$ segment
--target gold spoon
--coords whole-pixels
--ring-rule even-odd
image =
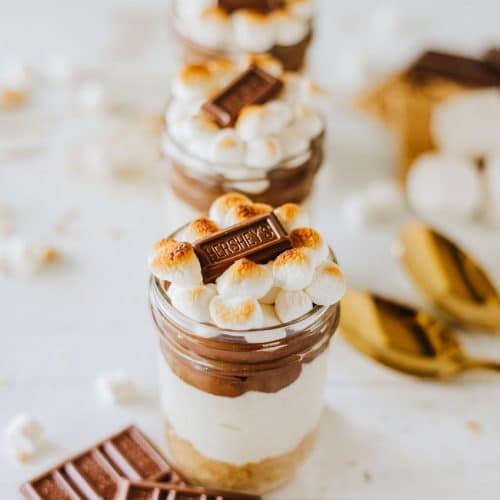
[[[455,320],[467,325],[496,330],[500,330],[500,295],[486,274],[476,262],[453,242],[418,221],[405,225],[400,235],[401,251],[399,256],[408,273],[422,293],[430,300],[432,304]]]
[[[432,317],[424,312],[371,293],[350,289],[342,300],[341,329],[344,338],[356,348],[373,359],[399,371],[416,376],[442,379],[456,376],[464,370],[478,368],[494,370],[500,372],[500,362],[471,358],[464,353],[456,337],[443,322]]]

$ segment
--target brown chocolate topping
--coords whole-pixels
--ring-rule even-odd
[[[22,485],[20,491],[27,500],[77,500],[83,498],[100,498],[104,500],[114,500],[124,479],[135,481],[145,480],[158,481],[164,481],[177,484],[184,484],[184,480],[168,463],[160,453],[148,440],[137,427],[131,426],[71,458]]]
[[[475,87],[500,86],[500,72],[493,69],[490,64],[484,61],[453,54],[444,53],[432,51],[428,51],[421,56],[408,70],[408,76],[413,79],[419,81],[435,76],[444,78],[455,81],[459,83]]]
[[[487,64],[500,74],[500,49],[496,48],[492,49],[490,49],[485,55],[483,59]]]
[[[283,5],[283,0],[218,0],[218,7],[224,10],[229,13],[239,9],[245,9],[252,10],[260,12],[267,13],[279,8]]]
[[[257,263],[265,263],[271,260],[286,250],[292,248],[289,236],[273,212],[260,216],[258,216],[226,229],[222,230],[196,242],[194,249],[201,265],[204,283],[213,282],[218,277],[236,261],[242,258],[246,258]]]
[[[281,81],[277,79],[256,65],[250,65],[250,67],[214,97],[205,103],[201,108],[212,117],[219,126],[224,127],[233,125],[236,121],[242,109],[246,106],[254,104],[261,104],[266,102],[275,96],[281,89],[283,85]]]
[[[115,500],[260,500],[260,496],[247,494],[208,489],[200,487],[191,487],[157,483],[151,482],[145,482],[131,483],[125,480],[121,486],[119,493]]]

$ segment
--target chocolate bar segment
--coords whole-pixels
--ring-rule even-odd
[[[492,68],[487,62],[458,55],[444,53],[432,51],[428,51],[421,56],[408,70],[408,76],[415,80],[424,80],[430,77],[435,76],[441,77],[474,87],[500,86],[500,73]]]
[[[132,483],[128,481],[124,481],[121,485],[119,493],[115,500],[259,500],[261,496],[208,489],[200,487],[192,487],[150,482],[144,482]]]
[[[135,481],[145,480],[158,481],[165,481],[176,484],[185,484],[183,479],[168,463],[165,459],[140,431],[137,427],[131,426],[71,458],[21,486],[21,492],[25,498],[35,500],[69,500],[92,499],[114,500],[119,492],[120,486],[124,479]]]
[[[201,265],[204,283],[211,283],[236,261],[244,257],[258,263],[266,263],[292,247],[289,236],[273,212],[255,217],[241,223],[220,231],[200,240],[194,244],[194,249]]]
[[[231,13],[236,10],[243,9],[251,10],[266,13],[270,12],[283,6],[283,0],[218,0],[218,7],[224,10],[228,13]]]
[[[204,104],[202,108],[220,127],[227,127],[233,125],[236,121],[242,109],[246,106],[253,104],[262,104],[274,97],[281,89],[283,85],[281,80],[277,79],[256,65],[250,65],[249,68],[233,81],[225,88],[215,96]]]
[[[483,59],[486,63],[490,65],[494,70],[500,73],[500,48],[493,48],[495,49],[490,49],[485,55]]]

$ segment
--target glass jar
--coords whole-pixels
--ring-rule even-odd
[[[189,319],[173,307],[161,282],[153,277],[150,282],[150,305],[159,335],[159,369],[161,402],[168,448],[174,465],[194,484],[230,490],[263,493],[287,481],[312,448],[323,407],[323,393],[330,340],[337,327],[340,315],[339,304],[327,307],[316,306],[313,310],[297,320],[271,328],[246,331],[225,330]]]

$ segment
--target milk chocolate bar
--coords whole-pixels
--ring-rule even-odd
[[[436,76],[451,80],[459,83],[476,87],[484,87],[500,85],[500,73],[493,68],[485,61],[464,56],[433,51],[427,51],[408,69],[408,75],[415,80],[421,80],[429,77]]]
[[[177,484],[184,484],[183,479],[168,463],[160,453],[141,432],[137,427],[131,426],[71,458],[22,485],[20,491],[27,500],[69,500],[92,499],[114,500],[119,492],[121,483],[125,479],[133,481],[149,480],[154,481],[164,481]]]
[[[144,482],[132,483],[125,480],[121,485],[119,493],[115,500],[259,500],[260,496],[214,490],[198,487],[192,487],[150,482]]]
[[[246,9],[260,12],[265,13],[271,12],[273,10],[280,8],[283,4],[283,0],[218,0],[218,7],[224,10],[229,13],[239,9]]]
[[[283,85],[281,81],[277,79],[256,65],[250,65],[249,68],[211,99],[204,104],[202,108],[219,126],[224,127],[233,125],[236,121],[241,110],[246,106],[253,104],[260,104],[264,103],[275,96],[281,89]]]
[[[239,224],[217,232],[195,243],[194,248],[201,265],[204,283],[212,282],[237,260],[243,257],[258,263],[265,263],[271,260],[286,250],[292,248],[290,238],[273,212],[249,219]]]

